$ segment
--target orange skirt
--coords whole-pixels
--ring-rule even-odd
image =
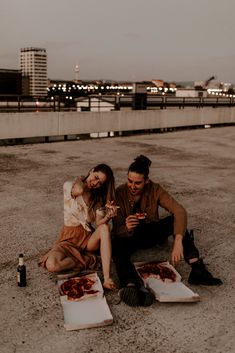
[[[87,251],[86,248],[89,240],[92,234],[92,232],[85,230],[82,225],[77,226],[63,226],[59,239],[54,245],[51,250],[41,257],[39,264],[40,266],[45,267],[48,258],[52,252],[57,251],[63,253],[65,257],[71,257],[75,261],[76,265],[74,269],[79,271],[82,270],[93,269],[97,268],[98,264],[98,260],[96,256],[92,253]]]

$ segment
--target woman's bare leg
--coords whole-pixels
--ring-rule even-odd
[[[92,235],[89,240],[86,249],[89,251],[97,251],[100,247],[100,250],[104,280],[103,286],[108,289],[112,289],[117,287],[116,286],[113,281],[110,277],[111,252],[111,247],[110,230],[108,225],[107,224],[103,224],[99,226],[98,227]]]
[[[69,257],[65,257],[64,253],[59,251],[60,250],[54,250],[50,251],[49,255],[46,261],[46,267],[49,272],[59,272],[64,270],[68,270],[74,268],[76,264],[74,260],[73,259]]]

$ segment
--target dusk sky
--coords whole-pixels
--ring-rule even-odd
[[[75,79],[74,67],[78,63],[80,69],[79,78],[84,80],[95,79],[108,79],[136,81],[158,79],[166,81],[194,81],[205,80],[214,74],[218,81],[235,83],[235,0],[118,0],[120,1],[106,0],[0,0],[1,9],[0,16],[0,31],[1,35],[0,54],[0,69],[19,69],[19,55],[21,47],[39,47],[46,48],[48,59],[48,77],[52,79]]]

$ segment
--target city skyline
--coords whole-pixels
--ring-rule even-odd
[[[120,0],[119,2],[87,0],[88,1],[71,0],[67,2],[56,0],[36,2],[35,0],[22,0],[18,4],[12,0],[1,0],[0,31],[6,35],[1,38],[0,57],[0,68],[7,69],[19,69],[20,49],[24,47],[37,47],[46,48],[48,57],[48,78],[70,80],[75,79],[75,66],[79,64],[79,76],[80,80],[99,79],[109,79],[123,81],[137,81],[159,79],[166,81],[188,81],[207,80],[211,75],[215,75],[218,81],[235,83],[235,49],[233,45],[233,35],[235,28],[233,17],[235,3],[231,0],[220,1],[216,0],[212,2],[203,0],[196,1],[190,0],[179,0],[175,2],[168,0],[163,2],[156,0]]]

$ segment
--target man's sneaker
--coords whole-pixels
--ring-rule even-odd
[[[120,299],[126,304],[133,307],[139,306],[143,306],[146,307],[152,305],[155,300],[154,296],[151,292],[146,289],[139,289],[134,286],[129,286],[122,288],[119,292]]]
[[[220,279],[216,278],[214,278],[212,274],[207,270],[205,264],[204,264],[202,259],[199,259],[198,261],[192,264],[191,265],[192,269],[187,282],[193,285],[202,285],[211,286],[222,285],[223,283]]]

